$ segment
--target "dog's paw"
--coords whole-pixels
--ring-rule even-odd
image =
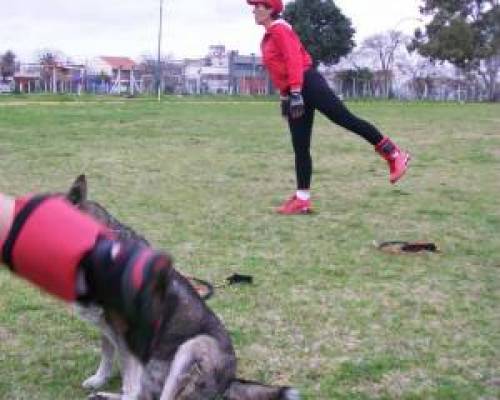
[[[296,389],[292,388],[288,388],[283,394],[282,400],[299,400],[301,399],[300,392]]]
[[[87,390],[95,390],[99,389],[104,386],[107,382],[109,378],[109,377],[101,375],[102,374],[95,374],[87,379],[82,383],[82,387]]]
[[[87,398],[87,400],[106,400],[109,398],[105,396],[104,396],[100,393],[92,393],[94,394],[90,394]]]
[[[98,392],[99,393],[94,393],[88,396],[86,400],[121,400],[123,399],[122,395],[116,393]]]

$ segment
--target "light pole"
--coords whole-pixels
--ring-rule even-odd
[[[161,44],[162,38],[163,16],[163,0],[160,0],[160,8],[159,13],[160,13],[158,41],[157,67],[157,94],[158,102],[162,101],[161,100]]]

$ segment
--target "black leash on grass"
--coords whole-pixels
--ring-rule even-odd
[[[422,252],[439,253],[440,251],[435,243],[431,242],[418,242],[396,241],[388,241],[376,244],[376,245],[380,250],[396,254],[401,253],[418,253]]]
[[[194,277],[190,276],[186,276],[186,277],[204,300],[210,299],[215,293],[215,289],[219,289],[238,284],[253,284],[253,276],[235,273],[225,279],[221,284],[213,285],[207,281]]]

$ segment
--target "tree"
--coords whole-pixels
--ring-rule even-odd
[[[45,50],[39,53],[39,62],[41,66],[41,77],[45,87],[45,91],[50,90],[55,93],[56,91],[56,67],[62,57],[57,51]]]
[[[405,82],[403,86],[402,95],[409,98],[414,97],[418,99],[438,98],[443,99],[442,95],[444,91],[440,91],[438,86],[442,81],[448,79],[450,64],[438,64],[434,63],[428,58],[423,57],[417,53],[413,53],[409,53],[404,57],[402,57],[397,61],[395,66],[400,77]]]
[[[159,71],[159,73],[161,86],[163,93],[174,93],[180,91],[182,85],[183,65],[175,62],[172,54],[168,54],[160,60],[160,64],[158,66],[158,59],[145,54],[139,66],[140,71],[144,85],[145,90],[148,92],[153,92],[157,89],[154,86],[154,79]]]
[[[16,57],[14,53],[9,50],[1,56],[0,61],[0,75],[2,76],[2,80],[5,81],[7,77],[10,77],[14,75],[15,71],[15,61]]]
[[[335,63],[343,56],[349,53],[355,45],[353,38],[355,31],[352,26],[350,19],[344,16],[340,10],[332,0],[296,0],[287,4],[284,13],[284,17],[295,29],[304,45],[313,58],[316,67],[320,62],[329,65]]]
[[[393,69],[397,58],[400,54],[399,53],[404,47],[409,38],[400,31],[391,30],[385,33],[376,34],[369,37],[363,41],[362,48],[367,52],[372,54],[372,56],[378,60],[379,68],[379,74],[383,80],[383,90],[385,97],[390,97],[392,90],[392,84],[394,73]],[[403,52],[407,52],[405,48]]]
[[[368,68],[358,68],[354,69],[346,69],[338,71],[336,74],[337,79],[340,81],[341,89],[341,93],[344,95],[349,94],[353,97],[361,97],[365,96],[369,92],[371,92],[371,84],[373,79],[373,75],[372,71]]]
[[[481,76],[488,90],[490,100],[494,100],[498,73],[500,69],[500,5],[499,0],[424,0],[424,4],[420,9],[421,14],[432,17],[430,21],[425,28],[425,32],[417,29],[410,48],[433,60],[448,61],[467,73],[475,72]]]

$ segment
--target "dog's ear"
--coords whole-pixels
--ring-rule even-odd
[[[164,264],[154,272],[153,285],[152,289],[152,293],[154,300],[154,304],[159,307],[163,307],[164,302],[167,294],[167,287],[171,278],[172,259],[169,254],[164,254],[162,260]]]
[[[66,196],[69,201],[73,204],[78,205],[87,199],[87,184],[86,175],[82,174],[76,178]]]
[[[157,299],[163,300],[163,299],[167,285],[167,281],[168,277],[167,271],[163,270],[160,270],[156,275],[153,291],[154,295],[159,298]]]
[[[152,295],[151,310],[152,315],[156,316],[161,315],[165,307],[164,307],[166,299],[167,279],[168,279],[167,274],[164,270],[160,272],[155,274],[154,282],[152,286],[151,295]]]

